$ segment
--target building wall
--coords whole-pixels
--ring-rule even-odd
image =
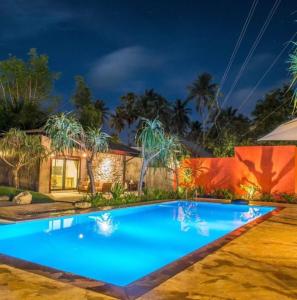
[[[244,192],[239,185],[254,185],[259,187],[263,193],[270,193],[274,194],[281,193],[297,193],[296,174],[297,170],[296,148],[295,146],[245,146],[245,147],[235,147],[235,156],[230,158],[202,158],[188,159],[184,160],[179,171],[179,178],[182,185],[194,187],[197,186],[204,186],[208,192],[216,188],[229,188],[237,194],[243,194]],[[186,175],[192,173],[187,177]]]

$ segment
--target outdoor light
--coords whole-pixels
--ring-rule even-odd
[[[82,156],[85,157],[88,155],[85,153],[84,152]]]
[[[82,233],[78,235],[79,240],[80,239],[83,239],[84,237],[84,235]]]

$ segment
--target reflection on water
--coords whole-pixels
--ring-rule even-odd
[[[240,215],[240,220],[244,222],[248,222],[261,215],[260,209],[259,208],[251,207],[245,212],[242,212]]]
[[[177,214],[175,219],[180,222],[180,230],[184,232],[188,232],[191,228],[196,230],[198,234],[205,236],[209,236],[209,228],[208,223],[204,220],[203,220],[199,214],[197,205],[194,203],[180,203],[177,208]]]
[[[111,235],[118,229],[118,225],[113,219],[112,215],[109,213],[105,213],[99,216],[90,216],[89,218],[93,220],[95,222],[94,231],[99,234],[106,236],[110,236]]]
[[[74,221],[74,218],[72,217],[70,218],[58,219],[50,220],[48,223],[48,228],[44,231],[47,233],[51,232],[52,231],[69,228],[73,225]]]

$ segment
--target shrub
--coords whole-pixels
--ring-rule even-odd
[[[115,182],[111,188],[111,192],[110,190],[112,197],[112,199],[117,202],[117,201],[121,200],[121,198],[124,193],[124,189],[123,185],[119,182]]]
[[[274,202],[275,200],[274,196],[272,194],[268,193],[264,193],[260,195],[259,200],[259,201],[268,202]]]
[[[135,194],[131,193],[126,193],[128,194],[124,194],[122,197],[122,203],[134,203],[142,201],[140,200],[142,199]]]
[[[245,190],[245,198],[248,200],[255,200],[253,199],[257,196],[256,195],[260,190],[260,188],[258,186],[254,185],[242,185],[244,184],[240,185],[240,187],[244,192]]]
[[[107,202],[108,200],[104,197],[102,193],[96,193],[94,194],[89,194],[83,197],[82,200],[83,201],[87,201],[91,203],[92,207],[97,207],[109,204]]]
[[[198,186],[195,188],[195,192],[197,193],[197,196],[204,196],[206,192],[204,186]]]
[[[281,199],[282,200],[288,203],[297,203],[297,195],[295,194],[291,194],[283,193],[280,195]]]
[[[226,199],[231,199],[231,200],[235,198],[235,196],[232,191],[231,191],[228,189],[223,189],[217,188],[219,189],[215,189],[212,193],[212,197],[213,196],[217,198]]]

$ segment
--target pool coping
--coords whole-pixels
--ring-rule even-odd
[[[276,207],[275,209],[234,230],[220,238],[176,260],[153,272],[125,286],[119,286],[101,281],[92,279],[82,276],[27,261],[4,254],[0,254],[0,264],[5,264],[26,271],[47,277],[56,280],[99,293],[122,299],[135,299],[150,291],[151,290],[207,256],[248,231],[252,228],[261,223],[276,215],[286,207]]]

